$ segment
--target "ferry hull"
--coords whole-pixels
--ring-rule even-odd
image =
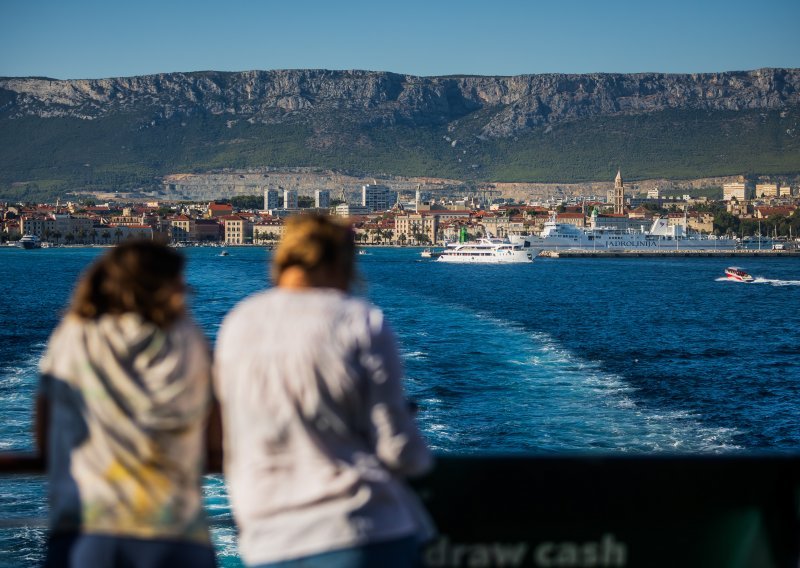
[[[465,256],[442,254],[437,260],[437,262],[443,262],[469,264],[504,264],[529,263],[533,261],[529,252],[523,250],[520,254],[497,256]]]

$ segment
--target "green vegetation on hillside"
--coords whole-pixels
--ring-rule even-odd
[[[324,124],[294,121],[272,124],[252,123],[227,116],[204,114],[157,119],[155,114],[118,114],[87,120],[64,118],[0,119],[0,199],[50,199],[69,191],[159,189],[162,175],[177,172],[203,172],[215,169],[307,166],[378,175],[433,176],[478,181],[574,182],[612,179],[620,166],[629,180],[652,178],[684,179],[700,177],[747,174],[796,174],[800,169],[800,108],[783,111],[727,112],[668,111],[645,115],[593,118],[545,128],[539,127],[513,138],[490,139],[479,135],[489,111],[485,109],[447,125],[359,124],[350,117],[325,116]]]

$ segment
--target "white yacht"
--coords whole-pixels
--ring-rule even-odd
[[[558,223],[554,213],[546,223],[541,235],[513,235],[509,237],[511,241],[524,247],[531,247],[543,250],[607,250],[611,251],[632,250],[735,250],[739,244],[734,239],[687,234],[685,225],[669,225],[668,220],[663,218],[655,219],[649,231],[627,230],[597,225],[597,214],[596,209],[592,215],[590,228],[583,228],[567,223]]]
[[[525,248],[520,244],[514,244],[505,239],[493,238],[482,238],[477,241],[470,241],[450,244],[441,253],[435,261],[439,262],[495,264],[524,263],[532,262],[538,251],[530,248]]]
[[[41,242],[40,238],[36,235],[31,234],[27,234],[22,236],[18,242],[17,241],[17,246],[21,248],[28,249],[41,248]]]

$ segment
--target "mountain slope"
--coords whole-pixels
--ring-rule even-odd
[[[628,177],[692,177],[749,173],[794,174],[800,167],[800,69],[766,69],[748,72],[683,75],[646,74],[536,75],[509,77],[418,77],[377,72],[321,70],[181,73],[116,79],[61,81],[37,78],[0,78],[0,189],[7,197],[97,188],[158,187],[161,176],[170,172],[272,166],[313,166],[354,171],[504,181],[576,181],[607,178],[622,164]]]

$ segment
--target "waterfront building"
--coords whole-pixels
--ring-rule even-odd
[[[395,235],[398,241],[402,243],[412,243],[416,244],[425,243],[433,243],[437,242],[437,235],[439,227],[440,217],[438,213],[431,213],[421,212],[395,216]]]
[[[48,241],[55,236],[56,241],[71,235],[67,240],[80,241],[85,240],[92,232],[96,220],[90,217],[75,217],[68,215],[55,213],[48,215],[24,215],[20,217],[20,230],[23,235],[27,234],[39,236],[43,241]]]
[[[222,228],[223,228],[219,221],[215,219],[194,219],[194,230],[195,238],[201,242],[217,242],[223,234]]]
[[[20,224],[18,220],[14,219],[3,220],[3,233],[8,237],[15,237],[19,235],[21,236],[20,228]]]
[[[367,184],[362,186],[362,198],[361,205],[372,212],[377,211],[387,211],[397,202],[397,193],[385,186],[381,185],[375,185]]]
[[[522,215],[508,216],[487,215],[482,218],[481,223],[485,233],[499,238],[504,238],[511,234],[524,234],[525,226]]]
[[[121,215],[116,215],[108,217],[108,223],[116,225],[130,225],[151,224],[146,222],[145,221],[145,215],[134,215],[130,213],[129,209],[128,212]]]
[[[252,230],[253,224],[245,218],[239,215],[231,215],[222,218],[224,235],[223,239],[226,244],[244,244],[252,241]]]
[[[556,223],[571,224],[577,227],[585,227],[586,223],[586,217],[583,213],[567,212],[556,214]],[[604,220],[612,218],[610,215],[601,215],[600,217]]]
[[[279,191],[272,189],[265,189],[264,192],[264,210],[271,210],[278,209],[279,205]]]
[[[330,190],[315,190],[315,207],[318,209],[326,209],[330,207]]]
[[[281,221],[276,219],[274,220],[265,220],[253,224],[253,242],[259,244],[275,243],[282,238],[285,230],[285,224]]]
[[[55,223],[51,217],[31,216],[24,215],[19,218],[19,230],[22,235],[35,235],[44,240],[47,240],[46,235],[48,235],[54,231]]]
[[[110,243],[118,244],[128,239],[148,239],[152,240],[154,237],[154,232],[152,227],[148,225],[105,225],[97,228],[99,235],[105,242]]]
[[[196,239],[195,227],[196,221],[187,215],[179,215],[168,218],[169,224],[169,229],[170,239],[173,241],[187,241]]]

